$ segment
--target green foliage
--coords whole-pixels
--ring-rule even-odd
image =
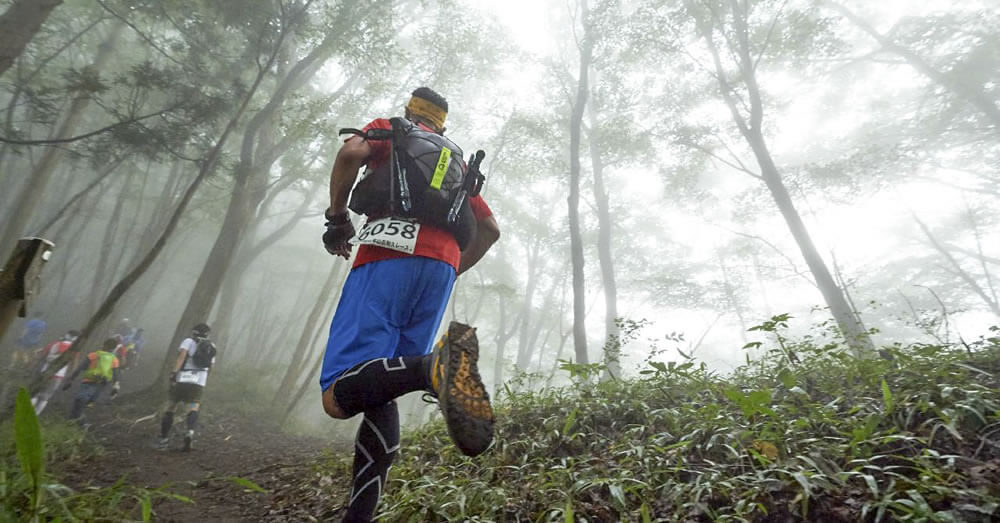
[[[20,387],[16,401],[15,414],[15,438],[17,455],[23,472],[27,479],[30,486],[29,494],[31,499],[29,507],[33,520],[37,520],[37,515],[42,497],[42,476],[44,472],[44,461],[40,426],[28,393],[24,387]]]
[[[258,493],[267,493],[267,490],[262,487],[256,483],[248,479],[242,477],[234,476],[230,476],[225,478],[225,479],[234,483],[248,490]]]
[[[487,520],[576,521],[884,521],[908,519],[927,521],[989,521],[999,515],[1000,495],[996,474],[1000,464],[1000,373],[998,340],[987,337],[965,347],[918,344],[886,348],[894,359],[856,359],[840,346],[809,339],[792,339],[783,333],[787,317],[777,317],[758,329],[780,334],[787,349],[775,348],[725,377],[689,360],[683,363],[650,361],[635,380],[612,380],[567,388],[549,388],[510,395],[497,405],[497,437],[492,449],[475,460],[463,457],[450,442],[440,421],[405,437],[402,456],[393,469],[380,510],[383,520],[483,521]],[[580,380],[596,376],[599,368],[566,363],[562,366]],[[785,350],[795,350],[799,363],[789,366]]]
[[[567,360],[559,360],[560,364],[559,368],[568,372],[571,379],[579,383],[586,383],[597,377],[608,368],[604,362],[598,362],[585,364],[577,363]]]
[[[42,430],[26,390],[22,387],[18,394],[12,431],[8,429],[0,440],[0,521],[57,521],[132,520],[151,521],[153,516],[153,501],[159,498],[182,498],[159,489],[154,490],[128,485],[123,478],[110,487],[90,487],[79,492],[57,482],[46,471],[46,463],[59,463],[70,457],[79,457],[88,452],[84,448],[84,433],[71,424],[56,424],[46,433],[55,434],[51,439],[60,443],[47,449],[42,436]],[[13,466],[14,455],[21,466]],[[6,441],[12,432],[13,441]]]

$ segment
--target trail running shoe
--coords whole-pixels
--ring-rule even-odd
[[[184,436],[184,440],[183,451],[188,451],[192,450],[193,440],[194,434],[194,430],[188,430]]]
[[[489,447],[493,439],[494,417],[487,392],[478,371],[478,344],[475,328],[456,322],[450,322],[447,334],[435,345],[431,361],[431,385],[438,398],[439,405],[446,422],[450,437],[463,454],[470,456],[479,455]]]
[[[157,450],[161,450],[163,451],[168,450],[169,446],[169,438],[160,438],[157,444],[156,443],[156,448]]]

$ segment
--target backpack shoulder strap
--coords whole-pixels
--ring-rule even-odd
[[[187,365],[190,360],[192,356],[190,350],[185,350],[185,355],[184,360],[181,365],[179,370],[183,371],[184,370],[192,370],[190,369],[186,369]],[[195,350],[197,350],[198,341],[193,338],[191,338],[195,345]]]
[[[386,129],[374,128],[364,131],[354,128],[342,128],[338,131],[338,135],[345,135],[349,134],[358,136],[366,140],[388,140],[392,139],[392,134],[390,130]]]

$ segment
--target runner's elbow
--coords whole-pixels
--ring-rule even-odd
[[[477,234],[487,246],[490,246],[500,239],[500,231],[498,225],[495,219],[492,216],[479,222]]]

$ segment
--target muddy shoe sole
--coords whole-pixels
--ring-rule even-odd
[[[464,455],[475,456],[485,451],[492,443],[495,419],[486,389],[479,374],[477,365],[479,354],[478,342],[474,328],[457,322],[450,322],[446,344],[441,355],[444,368],[444,379],[438,395],[439,406],[445,419],[450,437]]]

